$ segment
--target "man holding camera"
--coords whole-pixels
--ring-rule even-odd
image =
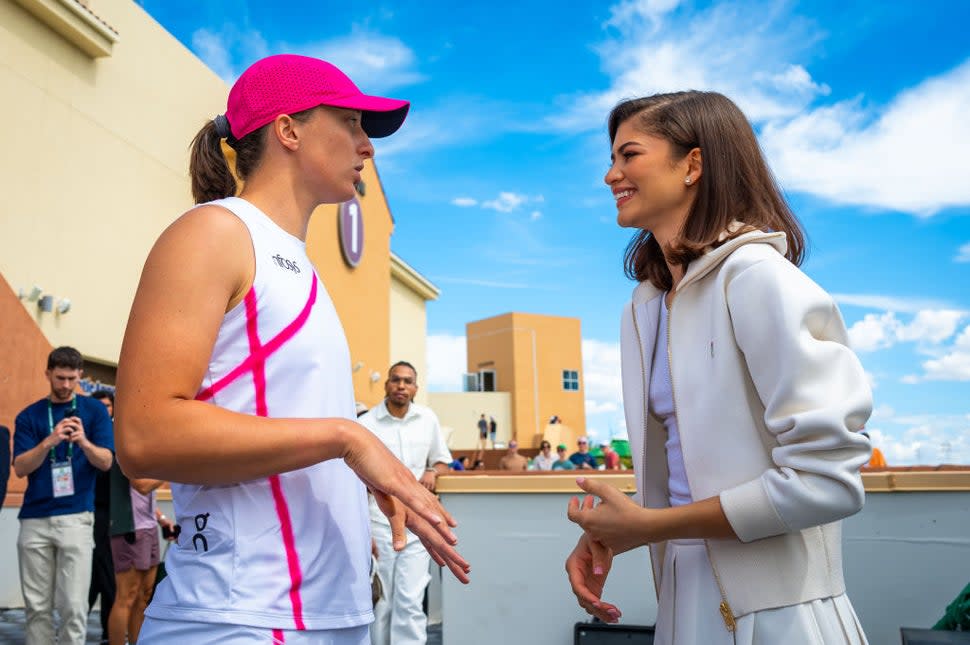
[[[75,391],[82,374],[83,362],[80,353],[72,347],[59,347],[50,353],[45,374],[50,384],[50,395],[24,408],[15,421],[13,468],[17,476],[29,478],[19,515],[21,526],[17,544],[21,585],[26,611],[26,645],[47,645],[55,642],[53,609],[57,609],[61,620],[56,643],[83,645],[86,633],[87,597],[92,565],[94,488],[97,471],[108,471],[113,461],[113,433],[112,422],[104,405],[87,397],[76,396]]]

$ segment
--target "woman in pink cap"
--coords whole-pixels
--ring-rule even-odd
[[[374,156],[370,138],[390,135],[404,123],[408,102],[365,95],[337,68],[318,59],[284,54],[260,60],[244,72],[229,93],[227,113],[206,124],[193,141],[190,171],[196,206],[162,233],[149,255],[133,305],[118,368],[117,455],[128,476],[170,480],[180,537],[167,554],[167,577],[156,589],[139,642],[366,644],[372,616],[369,577],[370,545],[365,485],[374,493],[395,526],[395,536],[403,547],[405,525],[419,535],[434,559],[466,583],[469,566],[454,549],[454,522],[437,501],[375,437],[356,422],[349,350],[337,313],[304,248],[308,222],[317,205],[350,200],[366,160]],[[235,151],[235,174],[246,183],[240,192],[220,145],[223,140]]]

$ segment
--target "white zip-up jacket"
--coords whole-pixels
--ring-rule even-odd
[[[736,237],[690,263],[669,311],[668,353],[675,409],[689,486],[694,501],[718,495],[727,518],[739,539],[708,539],[713,569],[734,617],[769,608],[786,606],[845,593],[841,554],[841,519],[860,511],[865,498],[859,468],[867,462],[871,449],[868,440],[858,433],[872,411],[871,391],[861,364],[848,346],[843,318],[830,296],[785,258],[785,234],[752,231]],[[658,327],[662,292],[647,281],[638,285],[621,318],[621,349],[624,405],[640,501],[649,508],[668,507],[668,471],[665,450],[666,433],[662,422],[645,408]],[[665,543],[651,545],[655,584],[659,590]]]

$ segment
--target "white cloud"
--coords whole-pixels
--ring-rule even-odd
[[[456,392],[463,390],[462,376],[466,371],[467,367],[466,354],[466,340],[464,336],[457,336],[446,334],[429,334],[427,338],[427,361],[428,369],[427,386],[430,391],[437,391]]]
[[[610,85],[606,90],[560,98],[561,110],[547,121],[555,128],[570,131],[584,131],[602,128],[608,111],[621,99],[654,93],[689,89],[721,91],[737,102],[750,118],[756,121],[797,115],[818,96],[829,93],[828,87],[813,80],[796,58],[820,38],[820,32],[805,21],[791,15],[782,3],[764,2],[725,2],[701,11],[672,12],[679,2],[625,2],[615,6],[607,26],[619,32],[596,47],[603,68],[610,78]]]
[[[877,417],[874,413],[867,428],[874,445],[883,451],[889,465],[934,465],[942,463],[959,464],[970,464],[970,414],[925,414]]]
[[[762,131],[762,143],[775,171],[786,189],[818,195],[837,203],[904,211],[926,218],[946,208],[970,203],[970,182],[966,182],[965,157],[970,135],[970,122],[963,116],[970,111],[970,60],[956,68],[900,93],[884,108],[877,110],[863,106],[861,98],[818,107],[789,119],[767,122]],[[946,139],[954,145],[938,146],[940,124],[946,124]]]
[[[939,358],[927,360],[923,364],[926,380],[970,381],[970,351],[964,351],[956,350]]]
[[[364,93],[384,92],[405,86],[423,82],[427,78],[416,70],[417,56],[403,41],[395,37],[368,31],[357,30],[347,36],[311,45],[297,46],[293,51],[318,57],[333,63],[346,73]]]
[[[560,109],[546,120],[553,129],[575,132],[601,129],[611,107],[624,98],[691,89],[720,91],[736,102],[759,130],[762,145],[784,189],[815,195],[836,203],[901,211],[928,218],[946,208],[970,204],[970,182],[966,181],[965,160],[970,134],[970,121],[963,116],[970,112],[970,60],[904,90],[880,105],[861,96],[835,102],[825,99],[832,92],[826,83],[813,77],[807,67],[811,47],[825,36],[819,27],[795,14],[789,1],[723,2],[700,10],[673,0],[625,0],[612,8],[605,39],[595,47],[609,82],[602,90],[558,98]],[[947,145],[939,146],[940,124],[945,124]]]
[[[530,215],[530,219],[534,221],[539,219],[543,216],[541,212],[536,210],[537,211],[532,211]]]
[[[924,310],[918,312],[908,324],[902,323],[892,311],[880,314],[867,314],[848,329],[850,344],[857,352],[866,352],[889,348],[899,342],[915,342],[920,344],[938,345],[953,336],[959,323],[967,316],[967,312],[955,310]]]
[[[425,81],[426,77],[417,71],[417,56],[405,43],[396,37],[359,29],[354,29],[350,35],[326,41],[307,43],[267,42],[258,30],[241,30],[228,23],[220,32],[201,28],[192,34],[192,48],[202,61],[229,84],[233,83],[241,72],[249,65],[272,52],[287,52],[317,57],[329,61],[345,72],[364,93],[382,92]]]
[[[607,22],[607,26],[621,28],[631,20],[641,17],[656,25],[660,22],[662,17],[671,12],[680,4],[680,0],[625,0],[610,8],[611,16]]]
[[[600,402],[590,399],[585,399],[585,410],[587,415],[592,415],[612,412],[616,412],[619,408],[618,403],[610,401],[604,402]]]
[[[206,29],[199,29],[192,34],[192,49],[196,54],[211,70],[228,83],[233,82],[237,75],[225,37]]]
[[[925,309],[944,309],[949,308],[947,304],[936,300],[890,296],[875,294],[855,294],[833,293],[832,297],[840,304],[872,309],[905,313],[916,313]]]
[[[867,352],[890,347],[895,342],[899,325],[894,313],[889,312],[882,314],[866,314],[863,319],[852,325],[848,330],[849,341],[852,348],[858,352]]]
[[[451,204],[461,207],[467,207],[476,206],[478,203],[478,201],[472,198],[466,197],[457,197],[452,200]]]
[[[482,207],[502,212],[510,212],[516,209],[523,204],[529,201],[528,196],[510,192],[500,192],[498,197],[493,200],[482,201]]]
[[[898,332],[899,341],[924,341],[932,343],[940,343],[951,337],[955,333],[958,323],[966,316],[964,312],[952,310],[932,310],[928,311],[920,311],[909,325],[901,327]]]
[[[954,261],[962,263],[970,262],[970,241],[960,247]]]

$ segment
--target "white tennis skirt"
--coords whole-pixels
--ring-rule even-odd
[[[369,625],[343,629],[308,631],[280,630],[214,623],[163,620],[146,617],[138,639],[139,645],[169,645],[181,643],[196,645],[370,645]]]
[[[655,638],[655,645],[868,645],[864,633],[848,597],[844,594],[835,597],[810,601],[796,605],[758,611],[736,619],[736,632],[728,631],[719,610],[721,597],[703,540],[673,540],[668,543],[664,561]]]

